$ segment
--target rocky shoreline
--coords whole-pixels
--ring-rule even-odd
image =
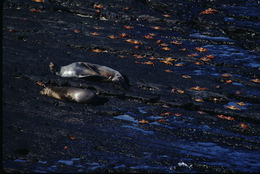
[[[2,97],[3,115],[3,169],[8,172],[168,172],[260,172],[259,156],[260,114],[260,70],[259,3],[248,1],[201,1],[197,0],[177,1],[151,0],[93,1],[26,0],[28,1],[11,0],[3,2],[3,75]],[[122,88],[119,84],[92,79],[63,78],[52,74],[48,64],[53,61],[62,66],[75,62],[89,62],[113,68],[126,77],[130,88]],[[63,101],[40,95],[41,87],[37,83],[60,87],[75,87],[91,90],[106,101],[100,104],[82,104]]]

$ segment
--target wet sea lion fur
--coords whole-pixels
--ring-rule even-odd
[[[50,71],[55,74],[62,77],[75,77],[79,78],[90,77],[94,77],[94,76],[102,78],[108,81],[123,83],[125,82],[125,80],[121,73],[109,67],[101,65],[89,63],[87,62],[75,62],[68,65],[59,67],[52,62],[50,62],[49,67],[50,67]]]
[[[44,87],[40,92],[41,95],[46,95],[55,98],[59,100],[75,102],[80,103],[89,103],[93,101],[96,96],[92,91],[85,89],[78,88],[72,87]]]

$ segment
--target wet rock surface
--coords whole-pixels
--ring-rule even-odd
[[[260,172],[260,142],[260,82],[260,35],[260,5],[258,1],[202,1],[198,0],[178,1],[151,0],[93,1],[74,0],[70,1],[50,0],[42,2],[27,0],[10,0],[3,3],[3,85],[2,89],[3,123],[3,169],[10,172],[180,172]],[[92,79],[63,78],[52,74],[49,69],[49,63],[52,61],[62,66],[79,61],[104,65],[119,71],[127,78],[130,87],[124,88],[119,84]],[[104,101],[100,104],[82,104],[57,100],[40,94],[42,87],[36,84],[40,82],[48,86],[69,87],[77,87],[91,90]]]

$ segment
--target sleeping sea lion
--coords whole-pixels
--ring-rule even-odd
[[[75,62],[68,65],[59,67],[52,62],[50,62],[49,66],[51,72],[62,77],[75,77],[79,78],[90,77],[98,77],[102,78],[107,81],[117,82],[121,83],[125,83],[125,80],[121,73],[109,67],[96,64],[94,64],[86,62]]]
[[[40,92],[40,94],[45,95],[58,99],[58,100],[69,101],[80,103],[89,103],[93,101],[96,96],[92,91],[85,89],[78,88],[72,87],[44,87]]]

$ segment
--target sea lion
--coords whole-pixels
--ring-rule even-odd
[[[59,76],[64,77],[75,77],[79,78],[90,77],[98,77],[102,78],[107,81],[109,81],[121,83],[125,83],[125,80],[121,73],[109,67],[101,65],[89,63],[87,62],[75,62],[68,65],[59,67],[52,62],[50,62],[49,67],[51,72]]]
[[[91,91],[86,89],[71,87],[44,87],[40,92],[40,94],[49,96],[55,98],[59,100],[75,102],[80,103],[90,103],[95,100],[93,99],[97,96]]]

